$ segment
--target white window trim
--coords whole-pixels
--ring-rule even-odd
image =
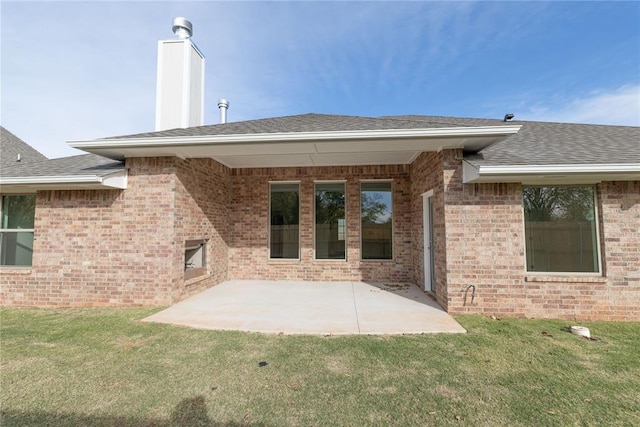
[[[395,187],[393,179],[364,179],[359,181],[359,219],[360,231],[359,235],[360,251],[360,260],[363,262],[391,262],[395,261],[395,229],[396,225],[395,216],[395,206],[394,187]],[[388,259],[379,259],[363,258],[362,227],[362,183],[369,183],[372,182],[387,182],[391,183],[391,197],[392,219],[392,233],[391,237],[392,253],[392,257]]]
[[[11,229],[2,227],[2,222],[4,202],[4,196],[36,196],[32,193],[25,193],[23,194],[0,194],[0,233],[9,233],[13,232],[22,233],[32,233],[35,241],[35,228],[29,229]],[[28,269],[32,268],[33,264],[33,258],[30,265],[0,265],[0,269]],[[35,211],[34,213],[34,223],[35,221]],[[32,257],[33,255],[33,247],[32,249]]]
[[[323,262],[336,262],[343,263],[348,261],[348,242],[349,238],[348,217],[348,203],[347,180],[317,180],[313,182],[313,251],[314,261]],[[344,208],[345,210],[345,255],[344,259],[321,259],[317,258],[316,249],[316,208],[315,197],[317,184],[337,184],[339,183],[344,184],[345,204]]]
[[[301,181],[268,181],[269,188],[268,191],[268,212],[267,217],[268,239],[267,243],[268,247],[267,256],[268,262],[282,263],[291,262],[299,262],[301,258],[301,205]],[[298,187],[298,219],[299,223],[298,225],[299,229],[298,234],[298,254],[297,258],[272,258],[271,255],[271,189],[274,184],[276,185],[281,184],[296,184]]]
[[[523,191],[521,196],[522,204],[522,227],[524,242],[523,246],[524,254],[524,271],[525,277],[533,277],[537,276],[548,277],[603,277],[603,262],[601,246],[601,233],[599,217],[599,202],[597,189],[597,185],[592,184],[580,185],[581,184],[567,185],[539,184],[537,185],[523,185],[522,190],[526,187],[589,187],[593,188],[594,206],[594,212],[596,236],[596,245],[598,264],[598,270],[593,272],[563,272],[541,271],[529,271],[527,263],[526,225],[526,214],[524,208],[524,196]]]

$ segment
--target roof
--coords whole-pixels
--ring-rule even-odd
[[[72,176],[92,175],[103,177],[124,169],[124,165],[122,161],[117,161],[93,154],[85,154],[75,156],[35,161],[28,163],[19,163],[3,168],[0,174],[1,178],[16,177]]]
[[[472,163],[488,165],[590,163],[637,163],[640,158],[640,127],[524,121],[507,121],[493,119],[414,115],[372,117],[314,114],[298,115],[177,129],[106,138],[101,139],[106,141],[120,139],[165,138],[228,135],[317,132],[329,132],[363,130],[436,129],[456,127],[476,127],[522,125],[520,131],[498,143],[483,149],[480,153],[468,153],[464,158]]]
[[[19,149],[34,162],[3,166],[0,181],[12,178],[45,178],[90,176],[97,179],[124,172],[123,158],[152,156],[211,157],[230,167],[272,167],[411,163],[420,152],[456,148],[464,149],[463,182],[581,183],[608,180],[640,180],[640,127],[560,123],[417,115],[370,117],[316,114],[304,114],[144,133],[74,142],[69,144],[94,154],[49,160],[3,128],[2,158],[15,158]]]
[[[522,124],[521,130],[516,134],[476,154],[468,154],[465,159],[474,164],[481,165],[531,165],[554,164],[609,164],[640,163],[640,127],[558,123],[515,121],[511,123]]]
[[[186,157],[211,157],[232,168],[252,167],[308,166],[402,163],[410,164],[420,152],[461,147],[464,151],[463,182],[518,182],[535,184],[556,183],[593,183],[605,180],[640,180],[640,127],[560,123],[417,115],[371,117],[313,114],[297,115],[128,135],[71,144],[77,148],[115,158],[132,156],[163,155]]]
[[[46,160],[47,158],[42,154],[15,135],[3,127],[0,126],[0,168],[4,170],[4,168],[20,163],[25,164],[34,161]]]
[[[591,184],[603,181],[625,181],[640,180],[640,127],[520,121],[522,128],[518,133],[477,153],[467,153],[464,158],[463,181],[467,183],[496,182],[516,182],[535,185],[556,184]]]
[[[93,154],[89,154],[53,159],[48,159],[19,138],[2,127],[2,143],[1,150],[2,166],[0,170],[0,191],[4,193],[29,192],[34,192],[41,189],[86,189],[109,188],[126,188],[126,170],[123,162],[117,161]],[[22,159],[16,162],[18,153]]]
[[[436,117],[430,120],[408,117],[368,117],[310,114],[299,115],[169,130],[86,141],[69,142],[72,147],[116,159],[131,157],[177,156],[183,158],[209,157],[231,168],[337,166],[396,164],[410,164],[422,152],[461,148],[467,151],[478,151],[517,132],[520,126],[498,121],[488,126],[483,123]]]
[[[471,119],[431,116],[398,116],[368,117],[309,113],[305,114],[227,123],[143,133],[106,138],[102,140],[149,138],[184,137],[224,135],[233,135],[287,133],[325,132],[411,129],[492,126],[499,126],[512,125],[512,123],[499,120]]]

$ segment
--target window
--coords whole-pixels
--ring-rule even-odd
[[[33,249],[35,208],[36,195],[2,195],[1,212],[0,243],[0,265],[5,266],[31,266]]]
[[[206,274],[206,240],[189,240],[185,242],[185,279],[188,279]]]
[[[299,259],[299,184],[295,183],[272,183],[270,186],[270,258],[275,259]]]
[[[315,188],[315,247],[316,259],[346,259],[346,247],[345,243],[346,237],[345,194],[345,183],[316,183]]]
[[[594,187],[523,187],[524,203],[527,271],[544,272],[600,272],[599,262],[595,194]]]
[[[364,182],[360,183],[360,218],[361,248],[362,259],[393,259],[393,204],[391,194],[391,182],[385,181],[378,181],[376,182]]]

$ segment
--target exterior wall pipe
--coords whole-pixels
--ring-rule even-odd
[[[218,107],[220,110],[220,123],[223,124],[227,122],[227,110],[229,107],[229,102],[225,99],[220,99],[218,103]]]

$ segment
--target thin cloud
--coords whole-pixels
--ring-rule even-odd
[[[629,115],[629,100],[623,96],[607,98],[604,92],[585,95],[575,101],[557,101],[591,87],[620,87],[623,82],[636,82],[624,71],[637,69],[638,59],[622,41],[638,39],[629,30],[621,35],[601,25],[589,26],[589,33],[601,31],[592,41],[582,37],[580,47],[589,48],[589,55],[559,53],[557,40],[568,16],[577,16],[578,23],[595,17],[593,13],[557,2],[122,2],[10,2],[2,8],[2,124],[50,157],[72,154],[64,141],[150,131],[154,125],[157,40],[172,38],[171,18],[184,15],[194,23],[194,41],[206,56],[205,123],[218,123],[217,99],[230,100],[229,121],[237,121],[310,112],[359,115],[428,114],[502,117],[507,112],[515,112],[517,118],[531,117],[558,120],[603,121],[592,116],[597,107],[582,107],[593,97],[609,119]],[[597,8],[627,17],[626,6],[597,3]],[[604,39],[619,50],[593,50],[593,41]],[[616,74],[599,68],[601,64],[616,64]],[[559,56],[580,69],[579,73],[557,60]],[[561,77],[569,75],[573,84],[569,87]],[[74,16],[74,25],[68,28],[68,16]],[[580,60],[594,57],[595,65]],[[556,52],[556,61],[549,61],[549,54]]]
[[[555,105],[538,104],[531,107],[526,111],[519,114],[519,118],[526,120],[546,121],[576,123],[600,124],[634,126],[640,126],[640,85],[626,85],[609,91],[597,90],[580,97]]]

